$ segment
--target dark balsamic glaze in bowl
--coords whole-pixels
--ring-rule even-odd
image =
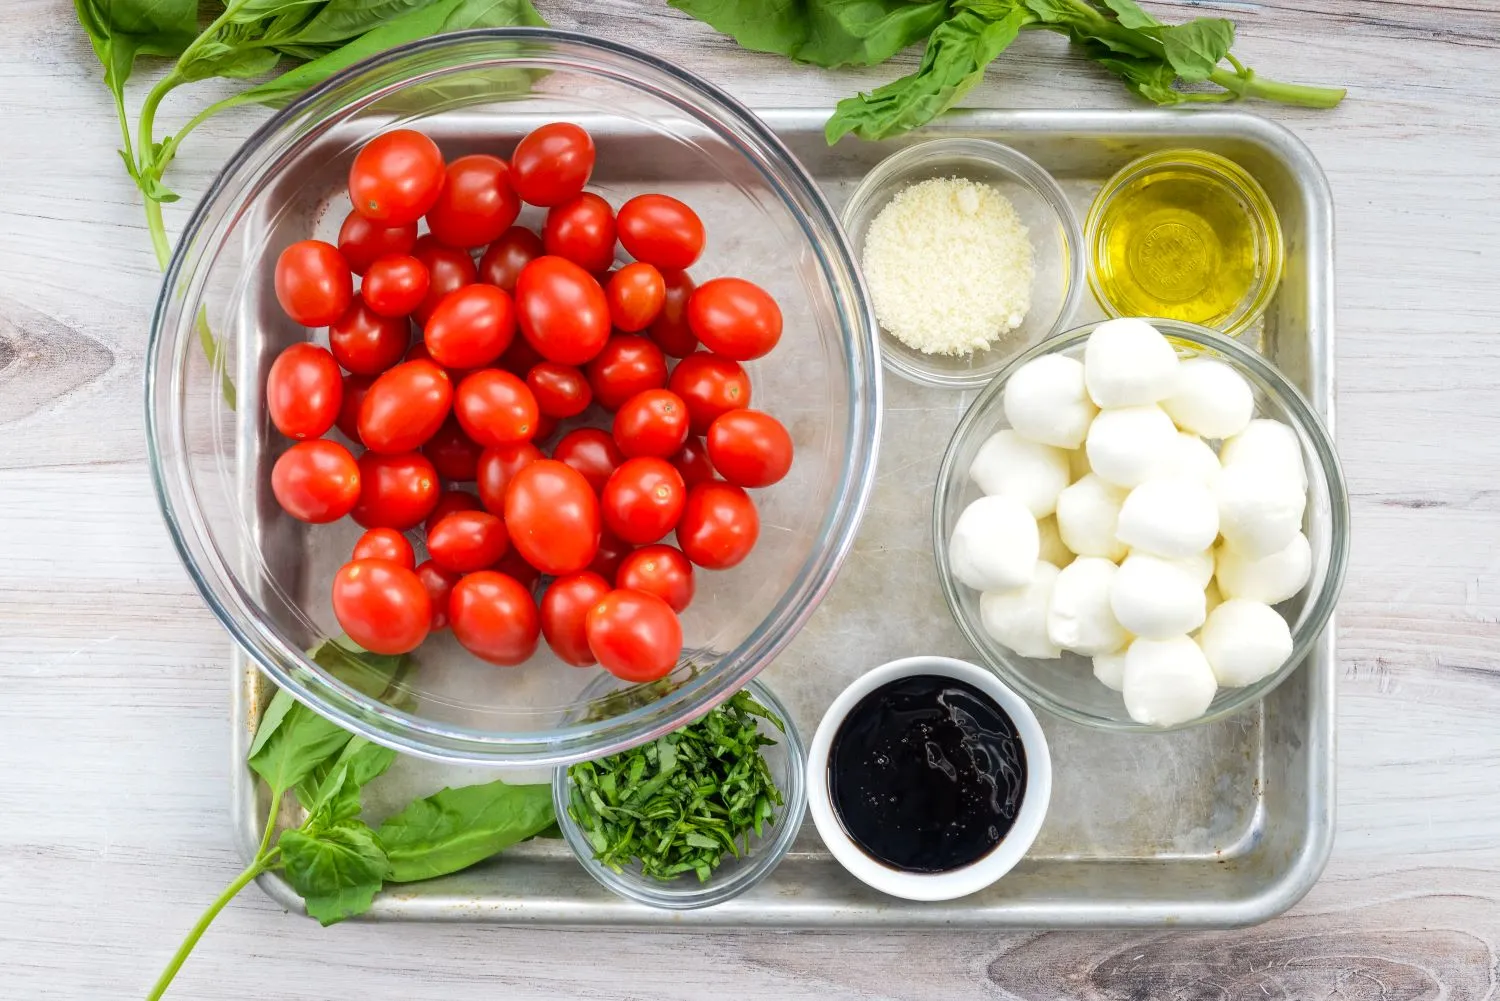
[[[967,682],[934,674],[901,678],[871,691],[853,707],[832,739],[827,780],[834,810],[850,839],[875,860],[902,871],[935,874],[961,868],[983,858],[1001,841],[1015,822],[1026,789],[1026,757],[1014,723],[989,695]]]

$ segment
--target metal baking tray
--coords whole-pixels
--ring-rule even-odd
[[[380,894],[367,918],[564,926],[843,928],[1004,928],[1229,927],[1265,921],[1290,907],[1313,885],[1325,865],[1333,836],[1335,629],[1331,624],[1305,665],[1258,706],[1220,723],[1164,735],[1119,735],[1095,731],[1043,715],[1056,769],[1050,812],[1034,847],[1019,867],[983,893],[945,903],[913,903],[882,896],[845,873],[806,823],[790,855],[764,884],[734,901],[696,912],[657,911],[619,899],[593,882],[560,841],[532,841],[470,871]],[[1327,181],[1309,150],[1286,129],[1251,114],[1221,111],[972,111],[959,113],[897,140],[824,144],[825,110],[761,112],[839,208],[865,172],[897,148],[935,136],[971,136],[997,140],[1030,155],[1060,179],[1081,215],[1104,179],[1133,157],[1167,146],[1191,145],[1222,153],[1243,165],[1263,184],[1277,208],[1287,247],[1285,275],[1263,323],[1246,336],[1298,384],[1331,427],[1333,420],[1333,209]],[[831,698],[863,670],[894,658],[920,653],[973,657],[938,592],[927,511],[941,454],[957,421],[976,393],[928,389],[888,376],[878,482],[855,547],[830,594],[787,651],[761,675],[789,705],[802,732],[810,734]],[[237,649],[233,661],[233,797],[237,837],[248,858],[259,841],[264,808],[243,759],[269,684]],[[490,773],[404,758],[369,790],[369,809],[378,814],[443,786],[484,780]],[[288,909],[301,910],[301,899],[274,874],[260,885]],[[1099,315],[1092,303],[1079,312],[1079,323]],[[546,781],[545,773],[515,779]]]

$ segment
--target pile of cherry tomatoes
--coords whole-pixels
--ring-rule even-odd
[[[760,532],[756,506],[747,491],[783,478],[792,463],[792,439],[776,418],[749,408],[753,388],[741,363],[766,355],[781,338],[782,313],[766,291],[737,277],[696,283],[687,273],[704,249],[705,229],[693,209],[666,194],[640,194],[614,210],[601,196],[584,190],[596,160],[593,139],[577,125],[554,122],[523,137],[510,160],[473,154],[447,162],[431,138],[404,128],[376,136],[357,153],[348,178],[352,210],[333,244],[304,239],[282,252],[274,269],[277,299],[294,322],[328,329],[328,347],[297,342],[271,365],[266,390],[270,420],[294,443],[273,465],[272,491],[288,515],[315,524],[351,517],[366,530],[331,585],[334,613],[351,640],[387,655],[414,650],[432,631],[450,627],[463,647],[493,664],[517,665],[534,654],[541,636],[565,663],[601,666],[629,681],[652,681],[673,669],[683,648],[678,615],[694,597],[694,569],[727,570],[747,557]],[[540,235],[515,224],[523,202],[548,209]],[[429,555],[418,565],[412,530]],[[634,260],[616,267],[616,243]],[[324,436],[336,427],[353,448]]]

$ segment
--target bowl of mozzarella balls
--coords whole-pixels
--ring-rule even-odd
[[[940,582],[956,621],[989,666],[1034,703],[1075,722],[1120,731],[1160,732],[1217,720],[1259,700],[1296,669],[1329,622],[1346,570],[1350,534],[1347,492],[1329,431],[1293,384],[1259,353],[1212,330],[1179,321],[1120,318],[1087,325],[1048,339],[1016,358],[981,392],[956,429],[940,469],[934,502],[934,548]]]

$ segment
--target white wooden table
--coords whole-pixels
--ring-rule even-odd
[[[1500,210],[1500,9],[1495,0],[1279,0],[1245,3],[1212,3],[1240,23],[1239,55],[1271,77],[1348,85],[1349,101],[1333,113],[1256,107],[1299,131],[1329,172],[1338,207],[1338,436],[1354,499],[1355,555],[1342,602],[1338,841],[1324,880],[1291,914],[1255,929],[1231,933],[833,935],[580,933],[487,927],[348,924],[323,931],[250,890],[223,914],[177,980],[175,998],[325,998],[796,998],[1491,998],[1500,975]],[[99,69],[66,0],[4,0],[0,68],[0,998],[139,998],[200,910],[239,869],[228,820],[226,642],[171,550],[148,484],[142,418],[142,353],[158,279],[136,194],[114,153],[119,138]],[[551,21],[662,52],[756,106],[823,104],[896,75],[894,67],[835,75],[748,53],[652,0],[538,1]],[[1130,98],[1051,35],[1024,37],[969,99],[977,107],[1123,107]],[[169,179],[187,198],[167,212],[174,233],[211,175],[265,114],[251,109],[216,119],[188,142]],[[185,117],[176,97],[164,109],[164,129]]]

